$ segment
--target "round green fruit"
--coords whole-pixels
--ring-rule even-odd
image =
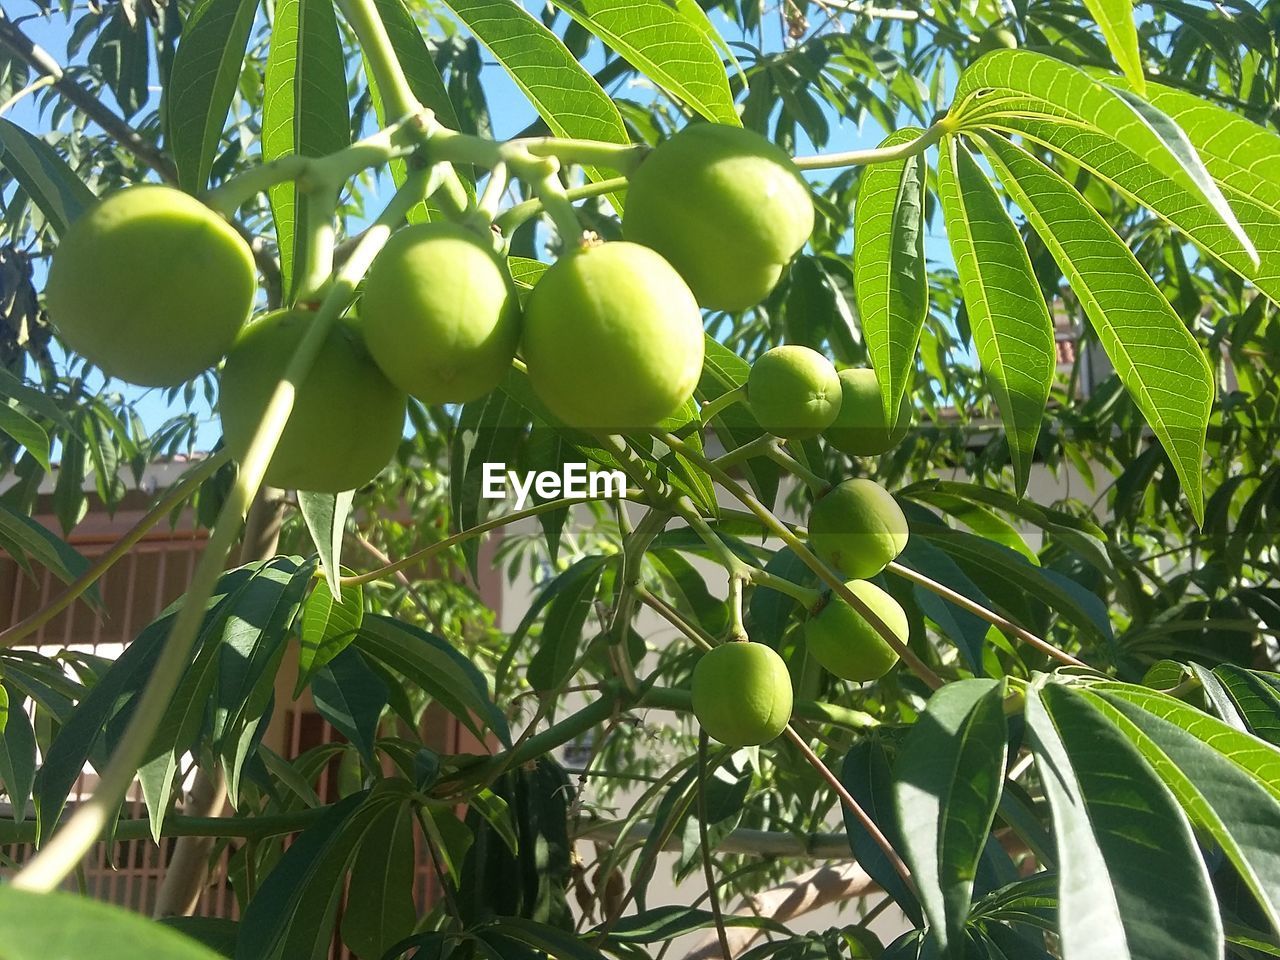
[[[774,348],[761,355],[752,365],[747,382],[748,402],[757,421],[768,433],[786,439],[803,439],[816,436],[829,426],[837,416],[842,401],[840,380],[833,365],[821,354],[805,346],[787,345]]]
[[[820,558],[850,579],[864,580],[876,575],[905,548],[908,538],[907,520],[897,502],[884,488],[867,479],[849,479],[837,485],[816,501],[810,513],[808,532],[810,546]]]
[[[837,414],[832,424],[825,430],[825,436],[831,445],[848,454],[856,456],[873,456],[885,453],[899,443],[905,436],[912,422],[912,409],[906,391],[903,395],[895,423],[891,427],[886,423],[881,392],[875,372],[869,368],[847,368],[838,372],[842,396]]]
[[[427,223],[406,227],[396,232],[376,258],[365,281],[360,308],[362,331],[372,358],[396,387],[428,404],[462,403],[477,399],[494,389],[509,372],[519,339],[519,304],[514,288],[493,248],[473,232],[448,223]]]
[[[1019,47],[1019,40],[1017,34],[1007,26],[995,26],[986,30],[979,39],[975,48],[975,55],[980,56],[997,50],[1008,49],[1015,49]]]
[[[645,247],[623,241],[579,248],[562,257],[545,272],[528,298],[524,320],[523,353],[533,390],[554,415],[573,428],[621,432],[649,429],[676,412],[689,400],[700,377],[704,350],[702,318],[695,299],[680,276],[660,255]]]
[[[866,618],[842,599],[833,594],[824,607],[804,625],[804,635],[808,652],[826,669],[835,676],[859,682],[872,681],[884,676],[900,657]],[[844,585],[871,609],[903,645],[907,642],[909,631],[908,619],[902,608],[890,595],[875,584],[864,580],[853,580]]]
[[[256,288],[256,267],[249,247],[229,224],[193,197],[170,187],[148,185],[125,188],[102,199],[71,225],[54,252],[46,286],[47,307],[51,321],[66,344],[110,375],[144,386],[172,386],[186,382],[214,364],[229,349],[252,310]]]
[[[297,388],[293,410],[265,475],[265,482],[276,487],[317,492],[340,492],[357,488],[374,478],[394,455],[402,435],[406,398],[383,375],[369,355],[354,324],[343,319],[333,326],[321,347],[308,376]],[[222,372],[219,405],[225,442],[237,460],[244,457],[272,394],[313,317],[307,313],[280,311],[267,315],[247,326],[230,351]]]
[[[624,238],[651,247],[664,256],[683,276],[703,307],[738,312],[761,302],[776,285],[785,266],[806,243],[814,227],[814,209],[809,189],[790,157],[776,145],[752,131],[723,124],[701,123],[688,126],[653,150],[630,177],[623,223]]]
[[[793,698],[791,679],[784,661],[773,649],[762,644],[749,642],[728,642],[709,651],[696,663],[692,680],[692,708],[700,723],[709,735],[727,746],[738,747],[760,745],[771,741],[783,731],[791,717]]]

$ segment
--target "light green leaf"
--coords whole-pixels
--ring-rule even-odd
[[[46,471],[50,470],[50,443],[48,435],[42,426],[17,408],[0,399],[0,433],[6,434],[26,449]]]
[[[1,689],[8,712],[8,717],[0,738],[0,786],[7,795],[15,822],[24,821],[35,778],[37,754],[34,730],[23,704],[24,697],[13,685],[5,684]]]
[[[350,126],[344,56],[332,0],[281,0],[276,8],[265,74],[261,140],[263,160],[267,162],[286,155],[324,156],[350,144]],[[291,302],[295,263],[305,261],[305,252],[300,249],[307,232],[299,227],[305,220],[306,196],[293,181],[274,185],[269,192],[279,251],[282,282]]]
[[[1081,694],[1113,721],[1135,745],[1174,794],[1193,823],[1213,837],[1237,869],[1276,930],[1280,932],[1280,803],[1244,772],[1212,748],[1172,722],[1157,717],[1124,700],[1086,690]]]
[[[1131,0],[1084,0],[1086,8],[1101,29],[1114,59],[1140,94],[1145,93],[1145,79]]]
[[[1198,343],[1126,245],[1070,184],[1028,152],[997,136],[987,134],[980,142],[1005,186],[1043,240],[1072,286],[1120,377],[1164,447],[1178,475],[1197,520],[1203,516],[1202,467],[1206,431],[1214,393],[1213,373]]]
[[[959,950],[971,902],[977,866],[989,834],[999,800],[1007,752],[1007,732],[1002,700],[1003,684],[997,680],[973,679],[948,684],[933,694],[922,717],[910,728],[894,768],[895,798],[905,855],[930,927],[930,937],[943,954]]]
[[[1259,671],[1248,670],[1232,664],[1223,664],[1213,669],[1213,674],[1226,690],[1251,732],[1273,744],[1280,744],[1280,690]]]
[[[300,695],[316,670],[328,663],[351,643],[364,619],[363,587],[358,584],[346,588],[342,603],[336,602],[327,582],[321,580],[304,603],[301,624],[301,643],[298,674],[294,694],[295,698]]]
[[[1131,178],[1134,185],[1144,185],[1154,191],[1174,194],[1178,203],[1200,208],[1192,220],[1218,225],[1225,231],[1214,249],[1233,250],[1253,264],[1258,255],[1225,198],[1183,130],[1157,107],[1102,83],[1084,71],[1047,56],[1024,50],[1003,50],[980,59],[964,72],[958,85],[952,116],[959,130],[986,129],[1016,132],[1027,121],[1054,121],[1037,127],[1037,134],[1051,138],[1065,155],[1098,150],[1100,134],[1104,153],[1113,152],[1138,158],[1134,169],[1146,166],[1147,172]],[[1078,149],[1073,142],[1076,133],[1083,137]]]
[[[307,528],[316,547],[332,595],[340,603],[344,602],[340,584],[340,571],[341,553],[346,521],[353,501],[354,490],[336,494],[298,491],[299,506]]]
[[[0,162],[23,188],[57,235],[64,234],[68,225],[96,200],[94,195],[49,144],[34,137],[7,119],[0,119]]]
[[[68,958],[93,957],[97,960],[132,960],[139,956],[162,957],[166,960],[225,960],[220,955],[162,925],[146,919],[135,913],[85,897],[64,893],[34,893],[16,889],[7,884],[0,888],[0,943],[4,944],[4,960],[64,960]]]
[[[1190,825],[1171,794],[1124,735],[1083,697],[1063,686],[1051,685],[1028,694],[1026,709],[1028,734],[1053,817],[1058,850],[1060,935],[1063,960],[1166,960],[1174,956],[1222,957],[1225,939],[1210,880]]]
[[[940,148],[937,182],[948,234],[983,372],[999,407],[1013,459],[1018,493],[1025,492],[1035,447],[1057,360],[1052,320],[1020,233],[998,195],[967,149],[954,137],[947,137]]]
[[[924,254],[924,189],[927,166],[920,155],[868,167],[862,176],[855,208],[854,251],[855,292],[865,341],[882,390],[886,421],[891,423],[913,376],[917,348],[928,305],[928,280]],[[923,131],[909,127],[893,133],[882,142],[882,148],[916,139]]]
[[[69,583],[78,578],[89,566],[89,561],[62,539],[34,520],[0,502],[0,538],[10,542],[51,571],[62,582]],[[93,600],[96,607],[101,605],[95,588],[91,596],[87,593],[85,598]]]
[[[681,7],[665,0],[551,0],[554,4],[595,35],[657,85],[684,102],[707,120],[741,126],[720,57],[706,29],[709,24],[694,22]]]
[[[167,85],[165,106],[168,147],[177,169],[180,187],[197,194],[207,187],[241,71],[249,36],[258,6],[258,0],[199,0],[185,21]]]
[[[629,143],[629,137],[617,107],[595,79],[576,60],[560,39],[514,0],[446,0],[446,4],[500,63],[552,132],[558,137],[591,139],[617,143]],[[585,171],[590,180],[604,179],[605,175],[588,166]]]

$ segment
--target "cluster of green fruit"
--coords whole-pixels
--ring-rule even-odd
[[[754,133],[725,125],[701,124],[688,127],[653,150],[630,179],[622,242],[573,244],[542,276],[524,307],[491,238],[447,222],[409,226],[396,232],[371,266],[357,309],[331,332],[305,382],[296,385],[295,408],[265,478],[272,485],[322,491],[348,490],[369,481],[393,456],[403,425],[406,393],[430,404],[468,402],[497,387],[520,349],[534,390],[553,415],[573,428],[619,432],[649,429],[678,411],[691,398],[703,365],[702,307],[738,311],[763,300],[813,229],[813,208],[807,187],[785,152]],[[49,314],[66,343],[109,374],[145,386],[183,384],[226,356],[219,404],[227,444],[237,456],[246,453],[272,391],[308,326],[306,309],[273,312],[244,327],[257,298],[254,261],[248,246],[228,224],[190,196],[164,186],[139,186],[108,196],[73,224],[55,253],[47,288]]]
[[[869,479],[850,479],[838,484],[817,499],[809,515],[808,540],[813,553],[849,580],[844,585],[881,623],[902,646],[908,641],[909,625],[905,611],[886,591],[870,581],[904,550],[908,539],[907,519],[891,494]],[[764,744],[779,736],[792,716],[793,686],[786,663],[773,648],[754,642],[731,642],[718,646],[700,658],[694,669],[691,692],[693,711],[708,734],[726,745],[738,747]],[[829,592],[808,615],[803,627],[805,649],[819,664],[837,677],[863,683],[881,678],[898,662],[899,654],[863,614],[839,596]]]

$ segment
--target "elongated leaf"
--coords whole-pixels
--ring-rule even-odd
[[[413,626],[388,617],[374,615],[365,617],[355,644],[366,655],[383,663],[423,689],[483,740],[490,732],[505,744],[510,744],[510,734],[505,717],[492,701],[486,679],[472,662],[443,640]]]
[[[1252,671],[1230,664],[1222,664],[1212,672],[1225,688],[1251,732],[1273,744],[1280,744],[1280,690],[1256,671]]]
[[[69,583],[78,578],[89,567],[89,562],[70,545],[36,521],[13,510],[4,503],[0,503],[0,536],[20,548],[24,553],[37,561],[64,583]],[[95,606],[100,607],[101,601],[96,589],[85,594],[86,599],[93,601]]]
[[[629,143],[628,134],[617,107],[595,79],[579,64],[560,39],[514,0],[446,0],[447,5],[505,69],[555,136],[592,139],[618,143]],[[591,180],[604,179],[603,175],[590,166],[584,170]]]
[[[258,0],[199,0],[185,22],[166,89],[166,129],[169,149],[177,168],[180,187],[197,194],[207,187],[241,71],[249,36],[258,6]]]
[[[42,426],[28,416],[19,409],[0,400],[0,433],[6,434],[25,447],[46,471],[50,470],[50,443],[48,435]]]
[[[903,395],[911,383],[920,334],[928,308],[928,281],[924,253],[924,206],[926,167],[921,155],[870,166],[862,175],[855,210],[855,243],[854,264],[856,297],[868,352],[882,389],[886,422],[893,422]],[[923,132],[909,126],[889,135],[880,146],[894,146],[917,138]]]
[[[299,506],[307,528],[316,547],[331,594],[340,604],[344,600],[339,582],[342,545],[346,521],[354,496],[354,491],[333,494],[298,491]]]
[[[949,137],[940,146],[937,182],[949,239],[961,281],[967,311],[984,374],[999,407],[1013,459],[1018,493],[1026,490],[1035,446],[1057,362],[1053,323],[1019,231],[991,184],[958,138]]]
[[[882,743],[877,737],[871,737],[854,744],[843,760],[840,778],[842,783],[895,849],[901,851],[905,846],[900,825],[889,761]],[[857,861],[880,885],[912,922],[922,924],[921,906],[911,889],[900,877],[879,845],[847,808],[843,808],[844,823],[852,851]]]
[[[23,188],[57,235],[64,234],[68,225],[95,201],[94,195],[48,144],[34,137],[7,119],[0,119],[0,161]]]
[[[345,588],[345,603],[336,603],[325,581],[317,584],[303,606],[298,676],[295,688],[295,698],[300,694],[314,673],[343,651],[353,640],[363,620],[364,613],[363,588],[359,584]]]
[[[1280,803],[1249,776],[1208,745],[1171,722],[1159,718],[1126,701],[1086,691],[1082,694],[1107,715],[1136,746],[1177,798],[1192,822],[1212,836],[1229,858],[1265,912],[1275,931],[1280,932]]]
[[[1000,796],[1007,751],[1007,735],[1002,701],[1003,685],[1000,681],[975,679],[948,684],[935,693],[903,743],[894,770],[896,804],[905,855],[930,926],[930,938],[944,954],[958,956],[980,856],[986,844]]]
[[[389,697],[382,678],[370,668],[358,651],[348,648],[314,673],[311,687],[317,710],[323,717],[356,746],[371,769],[377,768],[374,750],[378,723]]]
[[[1146,85],[1132,3],[1128,0],[1084,0],[1086,8],[1100,27],[1114,59],[1139,94],[1144,94]]]
[[[343,916],[341,930],[343,941],[360,957],[383,957],[392,946],[412,933],[417,919],[417,910],[413,895],[415,867],[413,814],[410,806],[406,805],[382,815],[359,847],[351,871],[351,889],[360,893],[349,899]]]
[[[1083,697],[1062,686],[1052,685],[1028,695],[1026,710],[1028,733],[1053,815],[1059,863],[1060,935],[1064,960],[1094,960],[1100,956],[1120,960],[1166,960],[1172,956],[1221,957],[1224,947],[1222,924],[1207,873],[1189,823],[1172,796],[1129,740]]]
[[[350,144],[350,129],[344,56],[332,0],[282,0],[277,4],[265,74],[262,116],[262,153],[264,162],[288,155],[324,156]],[[305,241],[306,195],[292,182],[274,185],[269,192],[278,245],[282,280],[291,302],[295,264],[307,260],[299,245]]]
[[[1203,515],[1202,465],[1205,437],[1214,389],[1211,369],[1199,345],[1123,241],[1073,187],[1029,153],[998,137],[983,137],[982,146],[1004,184],[1029,219],[1070,282],[1119,375],[1169,455],[1197,520]]]
[[[593,562],[574,566],[585,574],[574,581],[571,589],[558,591],[549,608],[537,649],[529,664],[527,679],[534,689],[541,691],[555,691],[569,678],[579,655],[587,620],[591,613],[596,590],[605,569],[605,557],[595,557]]]
[[[0,738],[0,786],[8,796],[15,822],[23,821],[26,815],[27,801],[31,795],[36,769],[36,739],[30,719],[23,705],[23,698],[14,685],[6,683],[2,688],[8,708],[8,717]]]
[[[555,4],[659,86],[685,103],[708,120],[741,126],[721,59],[704,25],[694,22],[679,5],[658,0],[552,0]]]
[[[449,468],[451,520],[455,534],[480,524],[500,501],[487,496],[486,479],[494,469],[506,483],[504,469],[509,465],[514,466],[515,456],[529,423],[528,412],[506,392],[496,390],[478,400],[462,406],[451,443]],[[473,575],[477,576],[478,541],[473,538],[463,543],[463,550]]]
[[[220,955],[164,926],[150,921],[133,912],[85,897],[64,893],[35,893],[16,889],[7,884],[0,888],[0,938],[6,960],[58,960],[91,956],[103,960],[134,960],[137,956],[163,957],[167,960],[225,960]]]
[[[1158,191],[1155,179],[1170,181],[1192,206],[1205,207],[1205,223],[1215,222],[1226,230],[1221,249],[1236,251],[1255,263],[1258,255],[1250,239],[1184,131],[1157,107],[1099,82],[1084,71],[1039,53],[1022,50],[1003,50],[982,58],[965,71],[957,87],[955,117],[960,128],[1005,129],[1012,118],[1056,119],[1065,132],[1101,133],[1111,144],[1109,151],[1128,151],[1160,176],[1143,175],[1137,180]],[[1060,137],[1053,130],[1040,128],[1043,134]]]

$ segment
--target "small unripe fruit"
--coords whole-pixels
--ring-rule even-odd
[[[844,600],[833,594],[824,607],[804,625],[804,634],[807,650],[824,668],[837,677],[860,682],[875,680],[885,675],[900,657],[866,618]],[[897,640],[905,645],[909,634],[909,622],[903,609],[890,595],[875,584],[865,580],[854,580],[844,584],[881,619]]]
[[[451,223],[424,223],[398,230],[375,259],[365,282],[360,308],[361,328],[370,353],[392,384],[427,404],[462,403],[475,400],[493,390],[509,372],[519,338],[519,306],[514,287],[493,248],[473,232]]]
[[[817,436],[836,419],[841,403],[841,385],[834,366],[821,354],[805,346],[787,345],[774,348],[761,355],[752,365],[747,382],[748,402],[757,421],[768,433],[786,439],[804,439]]]
[[[624,238],[655,248],[680,272],[703,307],[738,312],[761,302],[776,285],[786,265],[806,243],[814,227],[814,208],[808,187],[788,154],[760,135],[738,127],[709,123],[691,124],[654,149],[630,177],[623,223]]]
[[[404,426],[405,396],[388,382],[366,351],[359,332],[350,321],[337,322],[327,336],[306,379],[297,388],[294,407],[266,473],[265,482],[276,487],[317,492],[340,492],[357,488],[374,478],[395,454]],[[313,318],[304,312],[278,311],[255,321],[244,330],[229,353],[222,373],[219,407],[226,444],[238,460],[244,457],[272,394]]]
[[[975,56],[980,56],[1000,49],[1015,49],[1019,47],[1019,40],[1017,34],[1007,26],[993,26],[985,31],[978,40],[975,49]]]
[[[725,745],[735,747],[760,745],[777,738],[790,720],[793,702],[793,694],[790,676],[783,660],[773,649],[762,644],[750,642],[728,642],[703,655],[694,668],[691,693],[693,711],[708,734]]]
[[[571,427],[619,432],[649,429],[678,411],[691,396],[700,376],[705,348],[701,313],[686,284],[670,265],[653,250],[628,242],[612,242],[577,249],[563,256],[542,275],[526,303],[522,350],[534,392],[555,416]]]
[[[895,422],[890,427],[885,420],[882,395],[875,372],[869,368],[846,368],[838,373],[842,395],[841,403],[836,417],[824,434],[830,444],[845,453],[856,456],[873,456],[885,453],[902,441],[911,425],[912,411],[908,395],[904,392]]]
[[[256,288],[256,269],[250,248],[229,224],[193,197],[170,187],[150,185],[125,188],[102,199],[71,225],[54,252],[45,292],[50,319],[65,343],[108,374],[143,386],[172,386],[186,382],[214,364],[229,349],[252,310]]]
[[[810,513],[808,532],[810,546],[820,558],[850,579],[864,580],[876,575],[905,548],[908,538],[908,528],[905,516],[894,498],[882,487],[868,479],[849,479],[837,485],[816,501]]]

